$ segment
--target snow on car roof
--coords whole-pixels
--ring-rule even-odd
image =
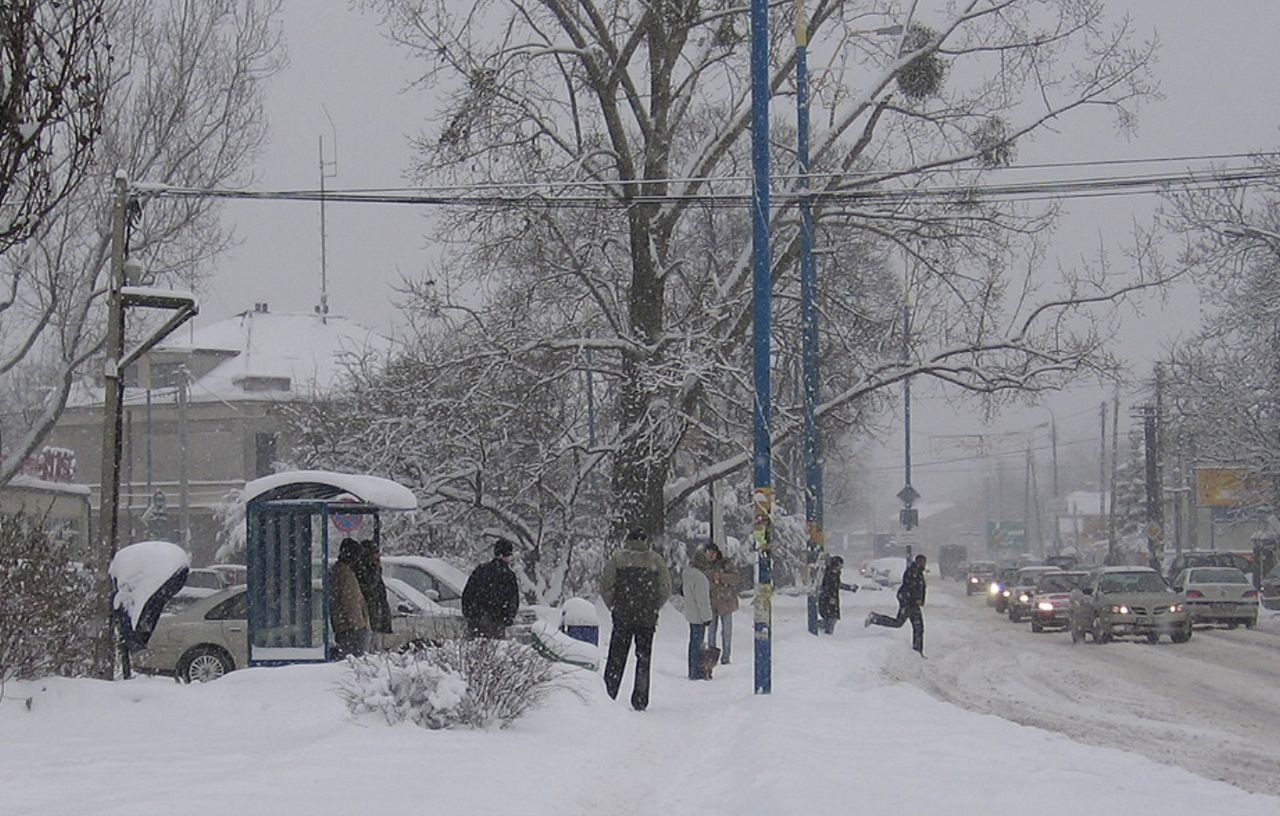
[[[389,479],[365,474],[350,474],[317,470],[299,470],[272,474],[248,482],[243,491],[243,500],[247,503],[256,499],[331,499],[346,493],[365,503],[384,510],[409,511],[418,509],[417,498],[409,489]]]

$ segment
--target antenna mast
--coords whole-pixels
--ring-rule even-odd
[[[325,195],[325,179],[337,176],[337,145],[336,128],[326,106],[321,106],[330,124],[333,137],[333,158],[326,161],[322,134],[318,137],[320,208],[321,268],[321,281],[320,302],[315,310],[324,320],[329,312],[327,289],[327,245]]]

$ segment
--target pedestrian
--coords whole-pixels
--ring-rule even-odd
[[[920,553],[904,572],[901,585],[897,593],[899,608],[897,615],[893,617],[872,612],[866,617],[865,626],[877,625],[895,628],[901,627],[906,620],[910,620],[913,633],[912,648],[923,657],[923,645],[924,625],[922,611],[925,601],[926,590],[925,569],[927,562],[926,556]]]
[[[493,558],[475,568],[467,580],[462,596],[462,610],[472,637],[502,638],[507,627],[513,624],[519,607],[518,580],[510,565],[514,557],[514,545],[509,539],[499,538],[493,546]]]
[[[392,615],[382,572],[379,545],[371,539],[360,541],[360,557],[354,565],[355,574],[365,600],[369,619],[371,635],[371,649],[376,650],[382,649],[382,635],[392,634]]]
[[[370,650],[371,634],[368,606],[357,576],[356,567],[361,557],[361,547],[355,539],[345,537],[341,543],[337,560],[331,568],[329,573],[330,595],[330,620],[338,656],[359,656]]]
[[[648,545],[646,530],[637,527],[629,530],[623,547],[614,553],[606,563],[601,579],[602,599],[611,612],[612,628],[604,676],[607,693],[616,700],[631,646],[634,639],[636,663],[631,705],[637,711],[644,711],[649,703],[650,669],[653,640],[660,610],[671,596],[671,578],[667,564]]]
[[[711,675],[705,664],[704,651],[707,627],[713,618],[711,599],[711,585],[707,573],[709,560],[705,549],[699,549],[684,570],[682,576],[683,611],[689,626],[688,661],[688,676],[690,680],[710,679]]]
[[[837,622],[841,616],[840,590],[855,592],[860,588],[854,584],[849,584],[841,581],[844,560],[841,556],[836,555],[830,557],[825,565],[819,588],[818,600],[819,630],[829,635],[833,633]]]
[[[740,578],[738,565],[724,555],[719,546],[713,543],[707,546],[708,568],[713,616],[708,627],[708,645],[714,647],[716,643],[718,630],[721,636],[720,663],[724,665],[730,664],[732,633],[733,613],[739,608],[738,589]]]

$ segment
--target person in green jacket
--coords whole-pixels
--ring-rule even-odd
[[[639,527],[630,529],[623,547],[607,561],[601,579],[601,592],[604,603],[611,611],[612,630],[604,674],[606,692],[616,700],[633,640],[635,644],[636,665],[631,704],[636,711],[644,711],[649,702],[650,673],[653,639],[660,610],[671,596],[671,579],[668,566],[659,555],[650,548],[646,531]]]

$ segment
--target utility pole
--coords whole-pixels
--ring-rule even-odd
[[[1100,405],[1100,444],[1099,477],[1098,485],[1099,491],[1099,511],[1098,515],[1100,531],[1106,531],[1106,501],[1107,489],[1106,470],[1107,406],[1104,400]],[[1113,551],[1112,546],[1109,542],[1106,560],[1109,564],[1113,557]]]
[[[1153,569],[1161,570],[1159,556],[1162,518],[1157,445],[1157,419],[1156,408],[1150,404],[1143,408],[1146,497],[1146,521],[1145,532],[1150,563]]]
[[[108,313],[104,350],[104,418],[100,489],[97,559],[98,574],[97,581],[99,628],[94,650],[94,674],[100,679],[114,679],[116,639],[114,635],[113,588],[109,570],[118,546],[118,509],[122,439],[122,414],[124,387],[120,363],[124,345],[124,311],[123,302],[126,214],[129,196],[127,176],[121,170],[114,177],[111,245],[107,294]]]
[[[1115,562],[1117,555],[1118,540],[1117,533],[1117,514],[1118,445],[1119,403],[1119,390],[1117,385],[1113,397],[1111,454],[1110,469],[1110,509],[1108,519],[1108,547],[1109,557]]]
[[[183,549],[190,554],[190,510],[188,416],[189,396],[188,371],[185,365],[179,367],[177,391],[179,451],[179,542]]]

